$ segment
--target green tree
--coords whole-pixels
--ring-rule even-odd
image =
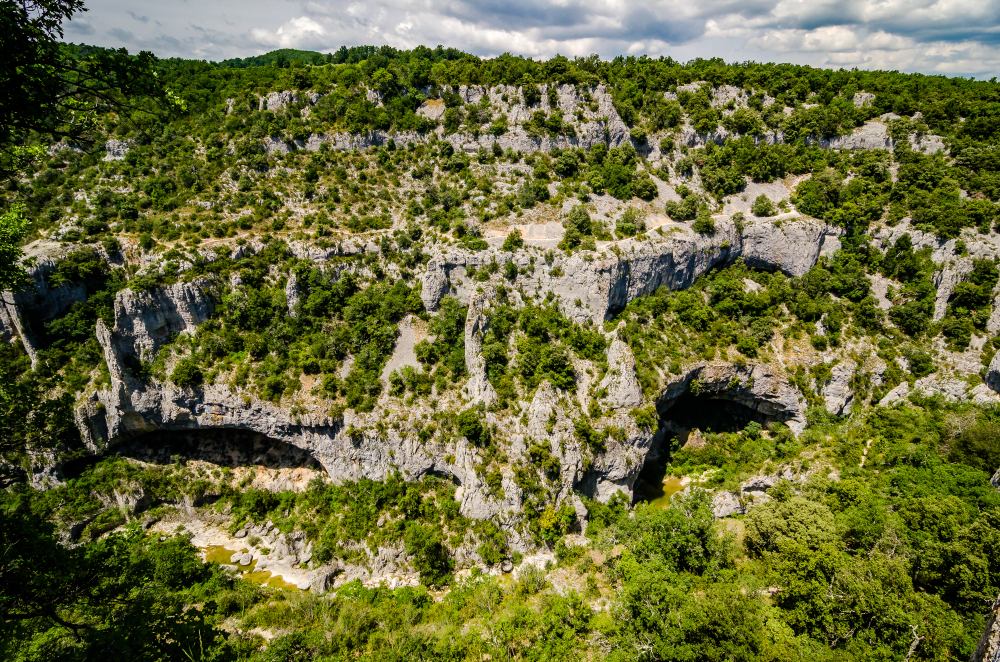
[[[775,215],[774,205],[766,195],[762,194],[756,198],[752,206],[751,210],[754,215],[758,217],[769,217]]]
[[[62,44],[63,22],[86,9],[82,0],[5,0],[0,11],[0,49],[5,55],[0,62],[0,175],[10,178],[36,154],[23,150],[24,141],[34,133],[56,139],[92,142],[99,110],[108,107],[119,108],[124,121],[131,121],[129,110],[137,109],[154,110],[143,106],[143,98],[165,99],[168,95],[154,72],[155,56],[146,51],[131,57],[126,50],[90,49],[86,51]]]

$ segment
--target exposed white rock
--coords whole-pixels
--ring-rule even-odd
[[[875,100],[875,96],[873,93],[865,92],[856,92],[853,97],[853,103],[855,107],[863,107],[871,104]]]
[[[259,111],[272,111],[279,110],[298,103],[306,103],[312,105],[316,103],[320,98],[318,94],[314,92],[302,92],[295,90],[287,90],[271,92],[260,98],[259,105]]]
[[[987,372],[984,381],[987,386],[994,391],[1000,393],[1000,351],[994,355],[987,369]]]
[[[486,366],[482,354],[482,341],[490,326],[489,315],[496,297],[496,290],[491,286],[485,286],[482,291],[473,296],[470,302],[465,327],[465,356],[466,368],[469,374],[466,389],[473,404],[489,405],[496,401],[498,396],[486,373]]]
[[[123,140],[115,139],[109,139],[105,145],[106,155],[103,160],[106,161],[120,160],[124,159],[127,154],[134,146],[134,141],[127,139]]]
[[[879,403],[880,406],[887,406],[906,399],[911,392],[926,397],[940,395],[950,402],[954,402],[969,399],[970,395],[982,398],[982,393],[970,394],[968,383],[960,379],[944,376],[930,375],[917,380],[911,389],[907,382],[903,382],[886,394]]]
[[[984,631],[969,662],[994,662],[1000,658],[1000,595],[994,602],[987,617]]]
[[[834,365],[831,371],[832,375],[830,381],[821,389],[821,394],[825,399],[825,406],[828,412],[832,414],[844,415],[849,414],[853,403],[854,392],[848,384],[858,365],[854,361],[848,360]]]
[[[548,269],[535,262],[533,272],[516,277],[515,285],[531,290],[538,286],[559,296],[563,313],[581,322],[587,319],[602,322],[636,298],[660,288],[680,289],[690,286],[700,275],[717,266],[742,258],[750,267],[780,270],[790,275],[801,276],[815,264],[826,243],[840,234],[840,230],[811,219],[790,220],[779,226],[765,220],[746,224],[741,233],[730,219],[723,217],[716,219],[715,235],[699,235],[683,225],[661,234],[652,229],[640,240],[628,239],[615,243],[617,252],[581,253],[568,257],[557,256]],[[422,298],[428,309],[435,310],[441,297],[449,293],[449,275],[467,265],[481,266],[494,259],[502,263],[509,256],[520,269],[531,269],[530,255],[525,251],[507,255],[498,250],[477,252],[451,248],[434,252],[423,276]],[[462,293],[456,289],[453,293],[463,298]]]
[[[600,388],[606,390],[607,394],[603,400],[604,405],[612,409],[634,408],[641,405],[643,400],[642,391],[637,379],[635,369],[635,359],[629,346],[616,336],[607,350],[608,371],[600,384]]]
[[[712,498],[712,505],[714,518],[721,519],[735,515],[744,514],[746,511],[738,496],[728,491],[723,490],[715,493]]]
[[[138,292],[128,289],[120,291],[115,297],[115,330],[117,335],[131,344],[142,359],[149,360],[163,342],[176,333],[193,333],[199,325],[209,318],[214,309],[214,303],[208,292],[209,283],[206,279],[190,282],[181,282],[171,285]]]
[[[284,290],[286,299],[288,314],[291,318],[297,316],[296,308],[300,300],[300,292],[296,273],[293,270],[289,275]]]

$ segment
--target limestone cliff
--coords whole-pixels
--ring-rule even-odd
[[[509,253],[498,250],[475,252],[458,249],[440,250],[432,255],[423,277],[422,297],[428,310],[436,309],[441,297],[450,293],[467,302],[472,292],[470,286],[451,282],[452,275],[463,277],[467,266],[483,266],[494,260],[501,264],[508,259],[529,273],[517,277],[512,285],[552,292],[561,298],[563,313],[579,321],[603,322],[637,297],[653,292],[661,286],[676,290],[688,287],[701,275],[715,267],[730,263],[741,257],[752,267],[781,271],[793,276],[801,276],[813,266],[826,247],[839,244],[839,230],[816,220],[800,219],[785,222],[779,226],[769,221],[752,223],[740,229],[729,219],[721,217],[716,220],[716,231],[710,235],[694,233],[687,225],[677,224],[664,233],[652,230],[637,238],[598,246],[597,258],[591,253],[557,256],[549,266],[534,260],[528,251]],[[580,298],[581,305],[568,305]]]

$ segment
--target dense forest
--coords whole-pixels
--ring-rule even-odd
[[[732,660],[970,660],[1000,591],[1000,401],[996,392],[1000,84],[960,78],[717,60],[478,57],[449,48],[344,47],[327,54],[287,49],[216,63],[154,57],[61,42],[51,26],[50,41],[26,32],[35,56],[60,67],[7,66],[29,91],[58,71],[80,106],[67,106],[37,91],[3,96],[0,282],[5,291],[0,350],[0,540],[0,651],[10,660]],[[599,309],[596,275],[643,271],[652,262],[658,278]],[[254,572],[282,550],[296,558],[284,571]],[[770,247],[778,244],[814,257],[800,269]],[[234,429],[258,431],[265,442],[221,435]],[[616,404],[618,384],[635,382],[629,397]],[[86,106],[89,124],[66,119]],[[746,247],[766,236],[764,256]]]

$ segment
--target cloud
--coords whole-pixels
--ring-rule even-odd
[[[279,48],[308,48],[324,42],[323,38],[326,32],[325,28],[310,17],[302,16],[289,21],[274,32],[259,28],[255,28],[249,31],[258,44]]]
[[[112,37],[122,42],[129,42],[133,41],[135,37],[131,32],[117,28],[113,28],[108,30],[108,34]]]
[[[91,24],[87,21],[78,19],[69,22],[64,26],[67,36],[75,35],[82,36],[90,36],[95,34],[95,30]]]
[[[232,4],[217,0],[202,0],[196,5],[185,0],[169,0],[143,5],[143,16],[137,16],[130,0],[89,0],[88,22],[70,22],[77,35],[94,35],[91,23],[110,36],[112,27],[135,34],[130,42],[104,44],[152,48],[161,56],[217,58],[244,57],[276,48],[302,48],[330,52],[343,45],[386,44],[401,48],[442,44],[487,57],[507,52],[534,57],[632,54],[669,55],[681,60],[697,57],[722,57],[728,60],[788,61],[819,66],[887,67],[900,70],[984,76],[997,76],[1000,44],[1000,0],[648,0],[346,0],[243,0],[235,13]]]

